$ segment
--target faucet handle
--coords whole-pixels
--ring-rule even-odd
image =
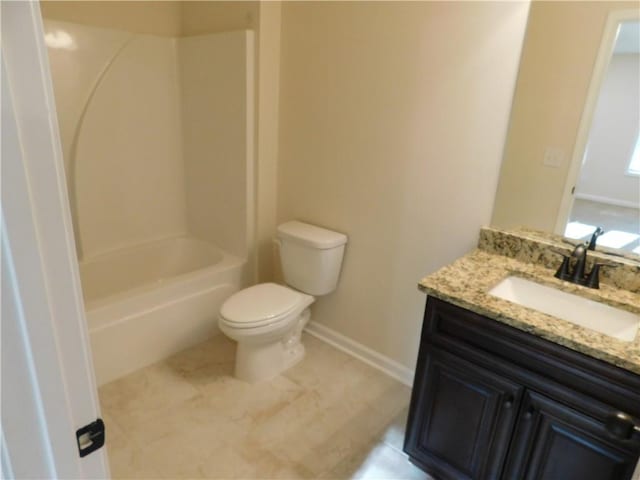
[[[568,280],[570,277],[570,260],[571,254],[555,248],[550,248],[549,251],[556,254],[561,255],[563,258],[562,262],[560,266],[556,272],[554,276],[561,280]]]
[[[599,289],[599,272],[601,267],[616,268],[620,265],[609,263],[594,263],[590,272],[583,286],[590,288]]]
[[[569,272],[570,266],[570,261],[568,256],[564,256],[563,260],[560,266],[556,272],[554,276],[559,279],[562,280],[567,280],[571,278],[570,271]]]

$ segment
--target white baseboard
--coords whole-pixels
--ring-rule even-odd
[[[582,193],[576,193],[574,198],[578,199],[590,201],[616,206],[622,207],[639,209],[640,205],[637,204],[631,201],[617,199],[601,196]]]
[[[411,387],[413,383],[414,371],[407,367],[331,329],[325,326],[312,321],[306,326],[305,331],[311,335],[368,364],[406,385]]]

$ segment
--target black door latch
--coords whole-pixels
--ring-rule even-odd
[[[105,428],[103,420],[99,418],[97,420],[77,430],[76,435],[80,458],[83,457],[102,447],[105,441]]]

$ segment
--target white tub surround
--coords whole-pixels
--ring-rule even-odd
[[[218,333],[216,317],[224,299],[252,281],[255,269],[250,265],[254,239],[253,104],[253,32],[241,31],[202,35],[186,38],[139,34],[45,19],[45,30],[64,155],[69,197],[97,379],[101,385]]]
[[[78,253],[81,260],[115,250],[164,238],[189,234],[213,243],[233,255],[248,257],[253,237],[253,123],[253,32],[241,31],[202,35],[185,38],[135,34],[74,23],[45,20],[48,47]]]

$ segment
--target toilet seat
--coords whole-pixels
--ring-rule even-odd
[[[233,328],[246,329],[276,324],[287,318],[302,302],[304,298],[302,294],[286,287],[272,283],[265,283],[250,287],[234,294],[225,301],[220,311],[221,320]]]

